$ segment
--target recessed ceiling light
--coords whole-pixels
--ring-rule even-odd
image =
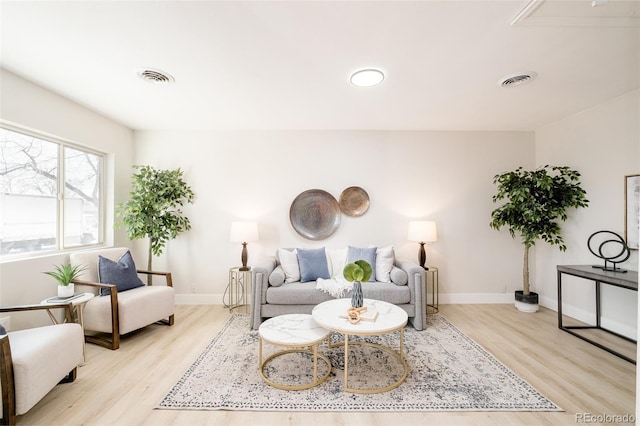
[[[369,87],[374,86],[381,83],[384,79],[384,73],[377,69],[365,69],[354,72],[350,78],[351,83],[357,86],[362,87]]]
[[[141,68],[136,71],[137,76],[143,80],[149,82],[156,84],[163,85],[169,84],[174,82],[175,80],[172,76],[165,72],[158,69],[148,68]]]

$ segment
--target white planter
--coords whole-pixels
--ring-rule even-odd
[[[73,296],[74,292],[74,284],[70,284],[66,286],[58,285],[58,296],[61,297],[69,297]]]

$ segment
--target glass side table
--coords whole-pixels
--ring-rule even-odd
[[[228,286],[229,292],[229,312],[233,312],[234,310],[238,310],[243,307],[245,313],[249,313],[249,295],[252,278],[252,270],[243,271],[240,267],[234,267],[229,270],[229,282]]]
[[[439,309],[439,305],[438,292],[439,292],[438,285],[439,278],[438,273],[438,268],[429,265],[427,270],[425,270],[426,284],[426,306],[427,314],[433,314],[438,313]]]

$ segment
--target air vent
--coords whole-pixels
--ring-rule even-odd
[[[534,72],[528,72],[526,73],[520,73],[508,75],[502,78],[498,82],[498,86],[509,87],[516,86],[524,84],[530,81],[535,78],[537,74]]]
[[[163,85],[169,84],[175,81],[173,77],[165,72],[157,69],[148,68],[138,69],[137,72],[138,77],[148,82]]]

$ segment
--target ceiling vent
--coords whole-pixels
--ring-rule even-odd
[[[165,85],[173,83],[175,80],[172,76],[165,72],[157,69],[149,68],[143,68],[136,71],[139,78],[148,82],[161,85]]]
[[[521,85],[527,83],[533,79],[538,75],[534,72],[528,72],[526,73],[520,73],[508,75],[502,78],[498,81],[498,85],[504,87],[509,87]]]

